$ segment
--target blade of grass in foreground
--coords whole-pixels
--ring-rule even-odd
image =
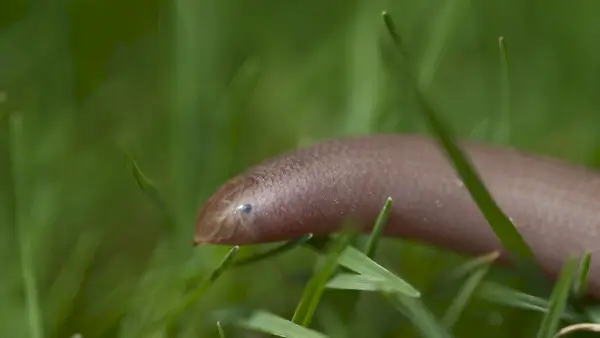
[[[340,266],[341,265],[363,275],[377,279],[382,279],[388,281],[395,291],[399,292],[409,297],[417,298],[421,296],[420,292],[411,285],[402,279],[372,260],[359,250],[349,246],[342,254],[339,259]]]
[[[281,337],[296,338],[327,338],[327,336],[318,332],[296,324],[290,321],[265,311],[259,311],[254,312],[248,317],[237,320],[237,324],[240,326],[253,331],[257,331]]]
[[[310,279],[306,287],[292,319],[292,322],[303,326],[308,327],[310,324],[328,280],[333,273],[338,264],[338,258],[349,245],[352,235],[344,234],[329,244],[323,267]]]
[[[169,312],[155,323],[154,327],[160,327],[163,325],[169,325],[188,309],[193,304],[198,300],[231,265],[239,250],[239,246],[234,246],[229,250],[220,263],[198,287],[195,291],[189,293],[180,304],[180,305],[173,310]]]
[[[575,278],[577,267],[577,260],[570,257],[564,265],[559,278],[550,297],[548,310],[544,316],[539,330],[537,336],[539,338],[553,338],[557,334],[560,322],[566,307],[569,295],[571,291],[571,287]]]
[[[568,335],[578,331],[596,332],[600,332],[600,326],[599,324],[589,323],[578,323],[580,324],[576,324],[564,327],[559,332],[555,337],[560,337]]]
[[[338,312],[345,322],[352,323],[345,329],[349,332],[355,332],[360,329],[356,327],[362,324],[361,315],[359,308],[359,302],[362,295],[359,289],[348,287],[345,298],[346,302],[344,303],[337,303],[335,304],[338,309]],[[392,205],[392,201],[391,197],[388,197],[379,213],[364,249],[365,254],[368,258],[373,259],[376,253],[381,236],[383,233],[388,220]],[[367,276],[351,274],[341,274],[358,278]],[[332,287],[331,280],[327,285],[328,288],[335,288],[335,281]],[[335,280],[339,275],[334,277]],[[347,270],[349,268],[343,267]]]
[[[501,36],[498,40],[500,52],[502,73],[501,86],[501,104],[498,124],[499,124],[498,130],[495,134],[494,141],[499,144],[504,143],[508,143],[510,140],[510,133],[509,129],[510,123],[510,92],[509,69],[508,55],[505,42],[505,38]]]
[[[573,285],[573,293],[576,298],[580,298],[584,297],[587,291],[587,287],[590,270],[591,260],[591,253],[588,251],[586,251],[583,256],[580,262],[577,277]]]
[[[389,196],[379,214],[374,226],[373,230],[370,236],[364,251],[367,257],[373,258],[377,249],[380,238],[384,230],[388,220],[392,205],[392,200]]]
[[[394,289],[394,285],[389,281],[385,279],[371,276],[351,273],[340,273],[333,277],[327,284],[327,288],[343,290],[372,291],[381,291],[382,288],[386,290]]]
[[[449,158],[470,194],[497,236],[505,248],[512,254],[517,256],[515,262],[517,266],[523,267],[523,260],[530,264],[535,261],[534,253],[513,224],[496,203],[463,152],[459,147],[452,134],[436,115],[423,96],[422,90],[415,81],[415,75],[411,75],[415,84],[415,95],[422,112],[435,136]],[[395,26],[391,17],[388,13],[384,11],[383,18],[387,28],[394,41],[400,36],[397,32],[391,31]],[[409,60],[402,45],[397,45],[399,51],[405,61]],[[539,265],[535,264],[536,276],[544,276]],[[410,64],[407,68],[411,69]]]
[[[36,277],[33,256],[28,228],[25,219],[25,191],[23,175],[25,171],[24,160],[23,156],[25,151],[22,129],[22,116],[18,114],[9,115],[10,153],[11,169],[13,185],[14,214],[14,222],[18,232],[18,236],[20,252],[22,278],[24,285],[26,308],[30,333],[32,338],[42,338],[44,334],[38,290],[36,284]]]
[[[544,313],[548,312],[549,302],[545,299],[524,293],[505,286],[490,282],[483,282],[477,293],[480,298],[493,303],[508,306],[514,308],[525,310],[530,310]],[[562,318],[573,323],[587,320],[570,308],[567,308],[565,312],[562,314]]]

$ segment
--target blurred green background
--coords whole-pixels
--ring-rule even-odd
[[[422,60],[432,57],[429,51],[444,47],[428,96],[440,115],[461,137],[509,145],[593,166],[600,164],[597,129],[600,81],[599,2],[590,0],[564,1],[487,0],[361,1],[104,0],[1,0],[0,5],[0,116],[9,112],[20,121],[3,118],[0,124],[0,337],[70,337],[79,332],[85,337],[217,337],[215,311],[233,307],[262,308],[290,319],[317,256],[301,248],[283,256],[227,273],[184,315],[172,331],[150,335],[142,330],[179,301],[191,281],[201,278],[220,261],[228,247],[191,247],[194,217],[199,205],[224,181],[247,166],[279,152],[338,135],[394,131],[429,132],[410,95],[408,82],[399,70],[379,13],[386,8],[393,16],[411,54]],[[460,257],[445,251],[398,240],[384,240],[380,262],[423,290],[433,285],[440,273],[462,261]],[[539,326],[540,315],[475,301],[453,331],[460,337],[498,337],[531,336]],[[366,295],[360,302],[364,315],[357,326],[371,337],[395,337],[414,332],[398,312],[375,295]],[[174,221],[168,222],[137,186],[126,153],[130,153],[166,198]],[[315,327],[333,335],[341,327],[331,309],[344,294],[329,293],[319,309]],[[502,65],[498,43],[499,35],[506,38],[510,67],[510,116],[502,115]],[[230,337],[258,337],[246,331],[227,327]],[[448,302],[428,302],[435,311],[443,311]],[[258,248],[242,248],[241,255],[248,255]],[[497,136],[503,122],[509,130]],[[506,278],[500,273],[489,278]]]

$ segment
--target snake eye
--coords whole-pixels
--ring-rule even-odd
[[[250,213],[252,210],[252,205],[250,204],[241,204],[235,209],[244,213]]]

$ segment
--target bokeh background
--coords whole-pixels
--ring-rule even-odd
[[[180,320],[171,332],[143,332],[150,323],[177,303],[193,281],[201,278],[221,260],[228,247],[191,247],[194,217],[199,205],[225,180],[247,166],[279,152],[334,136],[389,131],[430,133],[408,91],[410,85],[399,69],[380,15],[384,8],[392,14],[409,52],[424,64],[434,59],[437,69],[427,94],[439,114],[460,137],[522,148],[593,166],[600,165],[598,145],[600,66],[600,21],[596,20],[600,2],[587,0],[569,2],[501,0],[352,1],[114,0],[1,0],[0,5],[0,116],[9,112],[21,120],[19,133],[6,117],[0,123],[0,337],[70,337],[79,332],[85,337],[217,337],[214,312],[233,307],[262,308],[290,319],[317,256],[308,249],[298,249],[283,256],[226,273]],[[424,245],[397,240],[384,240],[379,261],[424,291],[434,284],[440,273],[462,262],[462,257]],[[475,301],[453,331],[460,337],[499,337],[532,336],[539,325],[540,315]],[[366,295],[360,302],[364,314],[353,336],[395,337],[416,333],[399,313],[375,295]],[[171,221],[141,192],[133,176],[127,152],[135,158],[143,172],[158,186],[172,213]],[[336,293],[321,304],[314,327],[330,334],[343,334],[344,323],[331,310],[344,296]],[[510,114],[503,114],[502,60],[497,41],[504,35],[509,57]],[[254,333],[227,327],[231,337],[257,337]],[[428,303],[435,312],[443,311],[448,302],[434,301]],[[242,248],[241,255],[250,254],[259,248]],[[506,278],[501,272],[489,278]]]

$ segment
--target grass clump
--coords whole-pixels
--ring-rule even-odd
[[[254,3],[225,1],[153,1],[140,6],[135,0],[92,2],[30,2],[26,10],[10,11],[19,0],[7,0],[8,7],[0,11],[0,157],[0,261],[4,271],[0,286],[0,337],[234,337],[248,335],[248,330],[289,337],[343,337],[366,332],[366,336],[480,337],[482,330],[489,337],[573,335],[597,329],[600,318],[597,303],[587,298],[592,256],[582,256],[576,273],[571,259],[559,279],[544,289],[534,282],[526,289],[491,265],[498,255],[493,253],[464,262],[448,253],[424,249],[407,241],[395,246],[380,241],[392,201],[388,200],[365,246],[342,245],[338,236],[318,251],[306,250],[318,240],[309,234],[271,250],[259,251],[252,247],[190,247],[192,222],[197,205],[222,181],[251,164],[307,140],[329,137],[342,127],[344,133],[428,131],[434,134],[503,243],[520,256],[528,257],[530,252],[487,193],[456,144],[454,134],[462,135],[482,120],[491,121],[484,138],[593,164],[597,134],[595,90],[589,90],[599,64],[596,37],[598,4],[576,7],[551,2],[533,11],[518,0],[492,0],[484,6],[466,2],[427,3],[415,2],[393,3],[384,17],[388,30],[375,26],[382,3],[302,2],[258,6]],[[360,50],[372,47],[382,33],[395,42],[393,59],[402,65],[400,72],[380,71],[382,51]],[[449,300],[431,300],[428,285],[438,280]],[[251,309],[220,318],[215,314],[232,306]],[[350,316],[340,315],[345,304],[351,304]],[[444,114],[452,116],[453,129],[446,125]],[[129,149],[128,162],[117,149]],[[449,279],[438,278],[449,266]],[[518,277],[535,270],[527,267]],[[499,326],[491,318],[503,318]]]

